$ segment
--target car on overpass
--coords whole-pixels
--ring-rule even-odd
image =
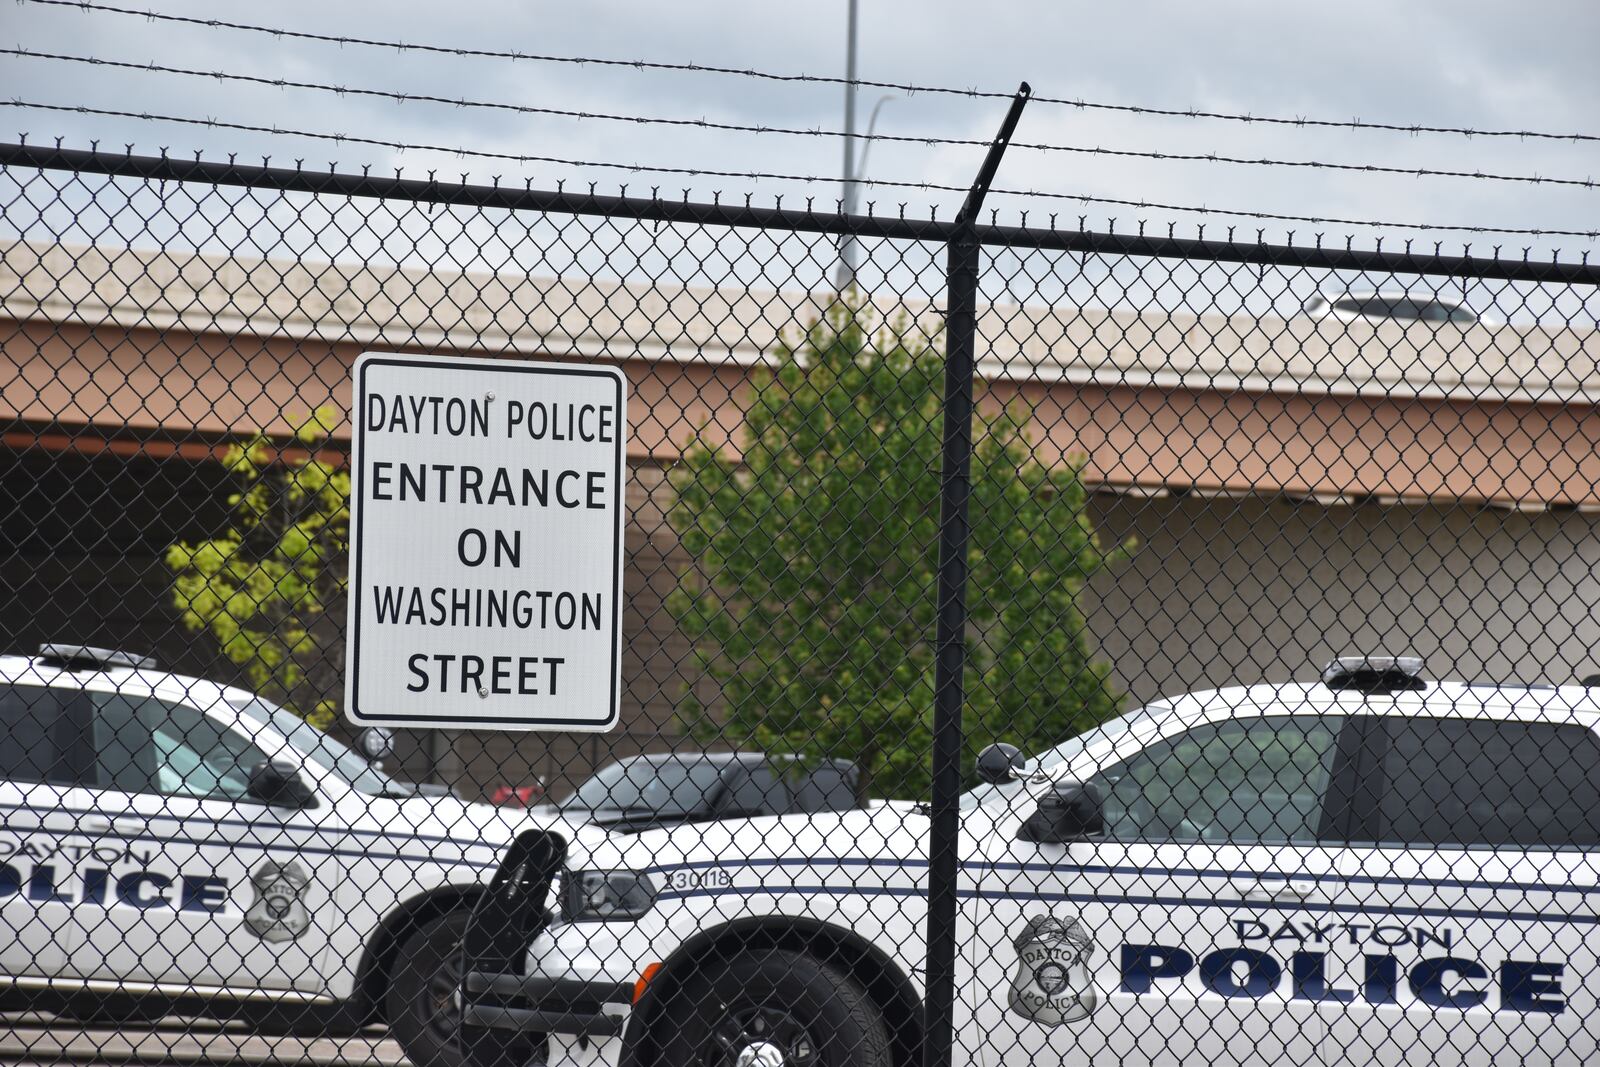
[[[1329,318],[1344,322],[1450,323],[1460,326],[1497,324],[1490,317],[1480,314],[1461,301],[1431,292],[1414,292],[1403,290],[1373,290],[1323,293],[1312,296],[1303,304],[1303,313],[1314,318]]]

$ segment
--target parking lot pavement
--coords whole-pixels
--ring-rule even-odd
[[[336,1065],[340,1067],[398,1067],[407,1063],[397,1043],[378,1034],[340,1039],[319,1039],[255,1036],[241,1028],[223,1028],[200,1021],[124,1030],[86,1029],[35,1019],[0,1018],[0,1064],[10,1067],[53,1064],[178,1065],[204,1064],[293,1065]]]

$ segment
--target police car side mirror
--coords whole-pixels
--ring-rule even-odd
[[[1025,822],[1018,834],[1019,839],[1040,843],[1065,843],[1104,832],[1103,806],[1100,796],[1093,786],[1069,780],[1057,782],[1041,798],[1035,811]]]
[[[987,784],[996,785],[1016,780],[1026,770],[1026,761],[1019,749],[1015,746],[1003,743],[996,743],[985,747],[979,754],[976,766],[977,775],[981,781]]]
[[[292,762],[281,760],[266,759],[255,765],[250,771],[247,789],[247,794],[250,798],[275,807],[302,809],[317,806],[315,793]]]

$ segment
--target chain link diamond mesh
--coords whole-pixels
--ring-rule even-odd
[[[949,1035],[926,1031],[938,563],[949,224],[525,191],[14,148],[0,170],[0,329],[4,446],[0,453],[0,973],[5,1057],[251,1056],[251,1042],[313,1038],[304,1055],[449,1066],[541,1063],[911,1065]],[[1600,272],[1586,266],[981,227],[969,513],[953,1061],[976,1063],[1589,1063],[1597,1054],[1600,784],[1597,623]],[[364,351],[617,366],[628,381],[621,722],[608,734],[354,730],[343,716],[353,363]],[[533,648],[584,590],[553,590],[506,613]],[[452,588],[395,589],[448,627]],[[842,232],[856,247],[855,285],[833,289]]]

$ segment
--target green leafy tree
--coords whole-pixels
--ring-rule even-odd
[[[696,649],[697,666],[715,682],[720,699],[703,705],[691,689],[681,710],[692,733],[774,751],[855,759],[879,796],[924,797],[930,778],[943,355],[901,324],[869,332],[860,309],[839,305],[755,377],[742,430],[742,456],[734,456],[698,435],[671,476],[676,496],[668,516],[694,563],[669,600],[669,609]],[[970,749],[1001,739],[1035,752],[1114,714],[1120,706],[1104,665],[1091,658],[1078,601],[1086,579],[1133,547],[1103,548],[1086,518],[1081,463],[1041,464],[1024,432],[1024,412],[979,399],[972,472],[966,731]]]
[[[343,678],[350,479],[348,470],[324,458],[334,415],[325,409],[316,411],[281,442],[262,432],[227,450],[223,461],[239,488],[229,495],[230,517],[226,528],[210,540],[170,545],[165,560],[175,576],[173,601],[188,629],[209,633],[232,662],[241,666],[257,690],[283,703],[314,724],[325,728],[336,719]]]

